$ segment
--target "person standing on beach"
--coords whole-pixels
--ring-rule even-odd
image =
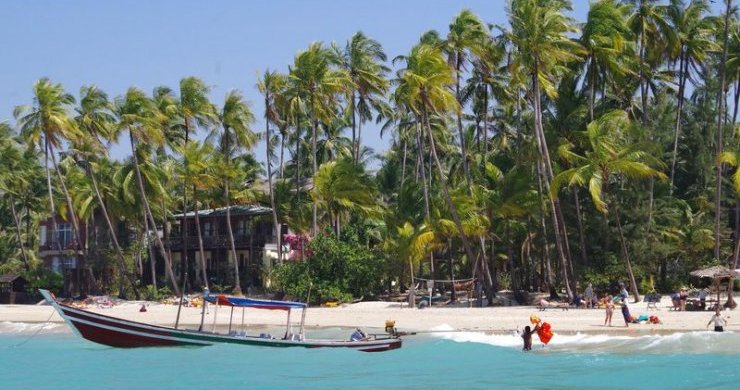
[[[721,316],[721,310],[719,306],[715,309],[715,313],[707,324],[707,328],[708,328],[710,324],[714,323],[714,331],[717,332],[722,332],[724,331],[724,327],[727,323],[726,319]]]
[[[628,327],[630,322],[631,322],[631,316],[626,300],[623,299],[621,303],[622,303],[621,309],[623,317],[625,322],[625,326]]]
[[[605,317],[604,326],[612,326],[611,323],[614,309],[614,305],[612,301],[612,297],[611,295],[607,295],[605,299],[605,307],[606,305]]]
[[[629,294],[627,291],[626,286],[624,283],[620,282],[619,284],[620,288],[620,295],[622,299],[622,301],[626,303],[627,297],[628,299]]]
[[[584,298],[586,302],[586,308],[593,308],[594,306],[594,294],[593,290],[592,283],[588,283],[588,285],[584,293]]]
[[[626,286],[622,283],[620,283],[621,310],[623,315],[626,327],[628,327],[631,321],[631,317],[627,303],[628,291],[627,293]]]

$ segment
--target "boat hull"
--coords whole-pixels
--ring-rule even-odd
[[[92,342],[120,348],[189,346],[204,346],[216,344],[232,344],[269,347],[335,348],[348,348],[366,352],[381,352],[401,348],[402,340],[397,337],[378,337],[362,341],[328,340],[290,340],[249,336],[236,336],[171,328],[132,321],[91,312],[56,302],[48,291],[42,290],[44,296],[76,334]]]

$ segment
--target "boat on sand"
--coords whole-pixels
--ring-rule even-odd
[[[49,291],[41,289],[40,292],[78,336],[96,343],[122,348],[176,346],[205,346],[217,344],[233,344],[249,346],[272,347],[335,348],[347,348],[367,352],[378,352],[401,348],[403,342],[393,326],[386,326],[387,334],[363,334],[361,338],[353,337],[345,340],[337,339],[309,339],[305,337],[304,327],[307,305],[303,303],[282,301],[261,300],[246,298],[231,297],[220,294],[205,297],[208,301],[232,308],[232,318],[234,308],[250,308],[285,311],[288,318],[285,332],[279,339],[265,333],[251,335],[241,332],[232,331],[230,321],[228,334],[198,330],[180,329],[137,322],[91,312],[59,302],[55,298]],[[291,314],[293,310],[301,310],[299,327],[297,333],[293,333],[291,323]]]

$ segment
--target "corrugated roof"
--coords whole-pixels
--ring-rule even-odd
[[[10,283],[14,281],[19,278],[23,278],[22,277],[21,275],[11,274],[8,274],[4,275],[0,275],[0,283]]]
[[[272,212],[271,208],[258,205],[238,205],[236,206],[231,206],[230,211],[232,216],[247,216],[266,215]],[[227,207],[222,207],[221,208],[198,210],[198,217],[213,216],[225,216]],[[191,211],[186,214],[186,218],[194,218],[195,212]],[[174,218],[183,218],[183,213],[174,215]]]

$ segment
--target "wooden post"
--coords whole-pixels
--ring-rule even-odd
[[[244,321],[245,317],[245,309],[246,308],[242,307],[242,315],[241,328],[242,332],[244,332],[246,333]]]
[[[179,321],[181,312],[182,304],[184,297],[185,289],[188,276],[187,270],[184,275],[179,303],[176,321],[175,325],[175,329],[178,329]]]
[[[198,331],[202,331],[204,323],[204,318],[206,311],[208,302],[206,298],[209,294],[209,291],[207,287],[206,287],[202,296],[202,304],[201,317],[200,324],[198,330]]]
[[[215,329],[217,318],[218,310],[219,306],[220,306],[218,302],[218,297],[216,300],[216,306],[212,328],[212,333],[215,333]]]
[[[233,317],[234,306],[231,306],[230,317],[228,332],[227,334],[230,334],[231,332],[232,327]]]

